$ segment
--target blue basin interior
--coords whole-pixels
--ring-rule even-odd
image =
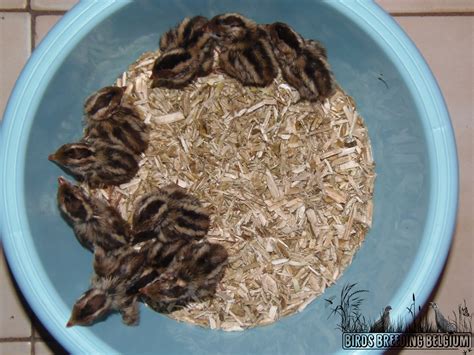
[[[95,18],[87,12],[96,7],[89,2],[81,3],[59,23],[66,32],[66,24],[74,22],[81,11],[92,18],[69,43],[44,71],[43,81],[35,84],[34,99],[24,115],[27,122],[18,141],[27,148],[18,152],[25,159],[18,172],[19,205],[26,209],[17,213],[24,226],[11,235],[4,227],[3,236],[7,255],[24,294],[48,329],[72,352],[96,350],[103,352],[115,351],[125,353],[252,353],[265,354],[332,353],[341,350],[341,333],[336,328],[336,318],[328,318],[330,312],[325,306],[324,297],[338,294],[345,284],[357,282],[359,287],[370,291],[365,297],[364,315],[374,319],[388,303],[394,308],[394,316],[403,315],[414,291],[423,302],[431,290],[444,262],[449,244],[454,211],[445,212],[447,222],[434,234],[432,219],[440,197],[433,192],[439,187],[440,154],[433,150],[434,135],[423,90],[439,96],[434,80],[420,68],[428,83],[416,87],[409,65],[403,64],[393,49],[357,15],[355,10],[343,4],[304,0],[295,4],[290,1],[165,1],[146,0],[116,4],[103,3],[102,15]],[[71,229],[61,217],[56,206],[57,177],[65,173],[47,160],[47,156],[62,144],[80,139],[82,132],[82,109],[85,98],[100,87],[111,84],[143,51],[156,50],[160,34],[187,16],[201,14],[209,17],[224,12],[239,12],[260,23],[287,22],[305,37],[320,40],[327,48],[330,62],[338,82],[354,99],[368,126],[376,164],[375,210],[373,227],[353,262],[334,286],[300,313],[283,319],[272,325],[235,333],[208,330],[171,320],[142,306],[140,326],[126,327],[116,314],[90,328],[64,328],[71,308],[78,296],[88,288],[92,255],[79,245]],[[455,210],[456,190],[456,161],[449,122],[441,97],[436,103],[441,122],[437,127],[443,131],[452,172],[449,176],[447,198],[442,204]],[[355,8],[381,18],[398,31],[391,19],[371,3],[357,3]],[[62,32],[52,32],[38,50],[42,54]],[[29,276],[23,262],[29,255],[37,277]],[[417,52],[406,39],[405,50]],[[3,153],[11,155],[16,150],[3,147]],[[14,108],[6,113],[6,122],[13,114]],[[5,211],[4,220],[11,219]],[[34,60],[41,64],[38,54]]]

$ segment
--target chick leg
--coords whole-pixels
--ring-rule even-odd
[[[130,326],[134,325],[138,325],[139,321],[140,314],[139,313],[139,306],[136,297],[132,297],[122,308],[121,306],[120,312],[122,316],[122,320],[125,324]]]

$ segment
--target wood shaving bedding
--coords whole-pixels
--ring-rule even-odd
[[[167,315],[171,318],[215,329],[235,331],[274,322],[280,318],[302,310],[336,280],[350,263],[372,223],[373,204],[372,200],[375,177],[373,156],[366,126],[356,110],[354,101],[339,88],[323,105],[299,100],[299,94],[279,77],[270,86],[263,88],[246,87],[216,70],[210,75],[196,80],[182,90],[159,88],[151,89],[149,79],[157,52],[145,52],[115,83],[125,87],[128,98],[151,128],[150,147],[142,156],[139,172],[133,180],[118,187],[93,192],[104,197],[130,222],[134,203],[141,195],[158,187],[175,183],[196,195],[211,212],[212,221],[208,239],[223,244],[229,252],[229,265],[214,298],[191,303]]]

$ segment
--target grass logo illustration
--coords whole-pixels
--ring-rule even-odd
[[[401,349],[412,350],[431,349],[456,350],[460,351],[465,355],[472,352],[472,314],[469,310],[465,300],[449,317],[445,316],[437,304],[433,302],[429,303],[430,312],[422,312],[421,306],[416,304],[415,294],[412,295],[412,302],[406,309],[406,317],[401,316],[396,319],[392,319],[391,314],[392,308],[389,304],[382,308],[380,315],[377,319],[368,319],[362,312],[362,306],[364,302],[364,295],[368,294],[368,290],[358,289],[355,283],[344,286],[341,291],[340,295],[325,299],[327,308],[331,311],[327,318],[335,317],[338,321],[337,327],[342,333],[342,346],[345,350],[368,349]],[[429,313],[434,317],[434,322],[430,320]]]

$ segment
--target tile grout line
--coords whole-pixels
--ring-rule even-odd
[[[30,341],[31,337],[31,336],[29,337],[10,337],[0,338],[0,343],[15,342],[26,342]]]
[[[0,12],[9,13],[33,13],[38,16],[51,15],[59,15],[57,16],[63,15],[68,11],[66,10],[39,10],[23,8],[24,9],[5,9],[0,7]]]
[[[417,12],[398,12],[394,11],[389,13],[393,17],[397,16],[414,17],[420,16],[418,17],[451,17],[449,16],[456,17],[467,17],[474,16],[474,11],[454,12],[444,11],[446,12],[421,12],[423,11]]]
[[[35,43],[36,22],[36,19],[31,12],[31,0],[27,0],[26,10],[30,13],[30,49],[31,47],[30,56],[32,52],[33,52]]]
[[[30,340],[30,355],[35,355],[35,346],[36,344],[34,334],[34,329],[33,324],[30,318],[31,331]]]
[[[33,52],[36,46],[36,21],[37,17],[35,14],[31,13],[30,12],[31,22],[31,53]]]

